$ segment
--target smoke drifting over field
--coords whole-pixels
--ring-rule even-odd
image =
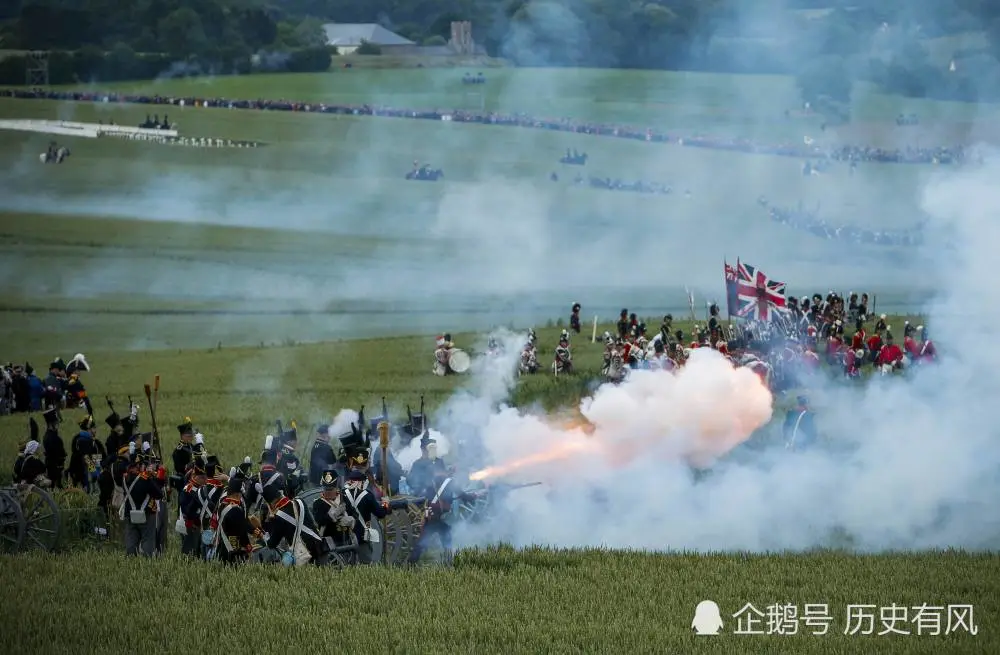
[[[511,493],[500,518],[482,526],[463,526],[461,536],[464,544],[504,539],[519,545],[597,546],[708,550],[729,549],[768,550],[850,544],[862,550],[958,547],[989,550],[1000,544],[1000,513],[994,501],[1000,491],[1000,447],[994,419],[987,409],[1000,391],[995,349],[982,347],[986,329],[1000,320],[993,279],[1000,199],[993,182],[1000,168],[995,164],[984,170],[946,173],[929,185],[923,200],[927,211],[959,238],[957,255],[928,272],[947,292],[927,309],[933,337],[946,349],[942,362],[905,378],[876,378],[861,386],[833,383],[810,391],[825,445],[810,452],[789,454],[778,434],[762,431],[761,446],[719,459],[705,475],[696,476],[685,462],[700,433],[703,454],[722,455],[742,440],[745,430],[766,422],[771,408],[749,375],[726,368],[713,353],[698,353],[681,376],[641,374],[619,387],[603,387],[581,404],[580,412],[596,426],[593,435],[511,410],[487,411],[484,403],[478,416],[480,440],[490,457],[488,477],[515,482],[540,479],[547,484]],[[973,306],[981,313],[973,323],[966,317]]]
[[[491,299],[475,304],[495,311],[483,324],[506,323],[512,305],[530,306],[536,320],[564,312],[574,299],[605,318],[624,304],[652,315],[683,308],[682,287],[694,288],[698,302],[722,297],[721,259],[738,255],[784,282],[797,294],[826,288],[887,290],[913,282],[913,253],[826,240],[770,222],[756,198],[784,190],[773,202],[794,207],[801,193],[808,208],[837,214],[842,197],[880,197],[882,214],[913,195],[912,184],[872,191],[879,183],[861,181],[864,176],[885,180],[884,165],[863,165],[858,177],[850,178],[844,168],[820,177],[802,178],[798,159],[722,152],[529,129],[373,118],[354,119],[284,113],[172,108],[169,113],[185,134],[261,139],[272,144],[259,150],[215,151],[129,143],[73,142],[74,156],[58,169],[37,165],[38,140],[22,148],[27,164],[0,183],[0,208],[42,212],[114,216],[175,226],[163,240],[192,259],[181,264],[156,249],[97,248],[75,261],[72,277],[55,268],[26,283],[16,275],[34,256],[26,249],[0,263],[1,278],[16,281],[19,293],[88,298],[125,294],[166,300],[272,303],[312,312],[339,303],[408,301],[415,306],[451,306],[457,316],[485,294]],[[635,75],[609,107],[608,122],[664,102],[661,121],[679,133],[714,132],[753,134],[799,102],[789,82],[787,98],[750,107],[753,79],[720,81],[707,88],[670,85],[669,99],[652,73]],[[572,115],[592,104],[607,76],[633,74],[535,69],[487,83],[482,89],[498,106],[511,109],[530,101],[539,115]],[[201,242],[203,225],[249,226],[319,235],[363,235],[384,240],[381,245],[325,258],[321,250],[269,253],[269,235],[257,235],[250,255]],[[581,174],[670,184],[671,196],[570,188],[566,181],[579,170],[556,162],[569,146],[592,156]],[[388,84],[375,104],[425,107],[470,105],[457,73],[426,78],[428,89],[396,95]],[[141,120],[148,108],[64,104],[57,109],[60,117],[78,120],[110,119],[131,124]],[[447,178],[440,184],[402,180],[414,159],[444,168]],[[484,327],[460,315],[431,329]],[[221,322],[210,338],[232,344],[228,333],[243,329]],[[539,106],[541,96],[566,99],[563,105]],[[693,114],[702,113],[715,124],[694,125]],[[212,93],[213,85],[193,84],[194,92]],[[730,100],[707,112],[720,93]],[[558,185],[546,179],[553,169],[562,176]],[[313,319],[319,335],[329,317]],[[841,218],[861,222],[864,211]]]

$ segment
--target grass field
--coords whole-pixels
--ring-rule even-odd
[[[930,167],[863,165],[855,177],[840,167],[821,177],[802,178],[799,160],[698,150],[533,130],[269,112],[186,109],[171,116],[185,135],[255,139],[269,144],[257,150],[190,149],[110,140],[68,140],[74,155],[62,166],[39,166],[46,135],[0,134],[0,322],[0,357],[44,367],[53,357],[85,352],[94,370],[85,376],[101,420],[104,397],[138,396],[155,373],[162,376],[159,417],[164,435],[189,415],[225,464],[257,453],[275,418],[296,419],[304,431],[345,408],[376,407],[385,395],[395,419],[426,393],[432,422],[465,379],[431,375],[432,334],[451,330],[460,348],[482,349],[482,331],[498,325],[542,326],[583,302],[586,334],[574,340],[574,360],[587,373],[557,380],[547,373],[522,380],[509,398],[514,405],[565,409],[590,392],[603,347],[585,340],[595,313],[602,333],[623,305],[646,317],[654,331],[664,311],[687,315],[685,286],[695,290],[699,317],[706,299],[724,299],[720,259],[741,257],[789,284],[790,294],[868,289],[878,294],[877,311],[916,314],[914,274],[922,261],[913,253],[825,241],[770,222],[755,203],[761,194],[785,206],[821,207],[833,220],[891,228],[915,222]],[[361,639],[381,652],[805,652],[996,652],[1000,562],[995,554],[921,553],[863,556],[837,551],[772,555],[702,555],[575,551],[461,552],[452,568],[347,571],[223,570],[169,557],[142,564],[96,549],[45,556],[0,557],[13,615],[7,637],[11,652],[180,650],[252,641],[274,649],[325,650]],[[818,118],[783,118],[797,103],[790,80],[699,75],[488,70],[486,108],[799,142],[817,130]],[[149,92],[427,107],[472,105],[457,71],[337,71],[325,75],[193,80],[124,85]],[[974,604],[978,636],[845,636],[847,604]],[[748,601],[762,610],[772,602],[827,603],[835,620],[827,636],[737,636],[731,615]],[[861,93],[856,114],[881,131],[898,113],[915,111],[929,122],[926,139],[960,133],[959,120],[987,131],[995,109],[916,103]],[[691,198],[578,189],[547,181],[561,154],[571,146],[592,155],[585,173],[668,182]],[[37,117],[138,124],[145,107],[0,100],[0,118]],[[695,604],[708,597],[721,604],[726,636],[696,640],[690,629]],[[27,436],[26,420],[0,416],[0,470],[9,470],[17,443]],[[440,184],[405,183],[401,178],[415,158],[446,169]],[[116,598],[121,607],[143,606],[140,625],[114,619],[92,598]],[[559,328],[540,328],[542,363],[549,363]],[[753,443],[769,444],[780,438],[774,423],[756,433]],[[636,491],[637,513],[657,494]],[[167,634],[149,636],[146,625],[171,625]],[[230,619],[218,618],[227,601],[235,607]]]
[[[1000,563],[995,555],[973,556],[957,554],[859,557],[840,555],[732,556],[657,556],[623,553],[538,551],[521,554],[503,550],[459,555],[453,569],[419,571],[357,569],[335,574],[319,570],[227,571],[173,559],[141,563],[91,554],[56,557],[0,558],[0,575],[9,581],[8,592],[22,602],[11,603],[7,644],[13,653],[131,651],[152,646],[179,652],[203,648],[205,640],[245,640],[266,647],[324,652],[336,644],[367,641],[369,648],[386,653],[544,653],[673,652],[696,653],[991,653],[999,646],[994,619],[1000,609]],[[977,636],[960,631],[941,636],[916,635],[916,624],[894,624],[911,635],[848,635],[847,605],[868,603],[880,606],[973,604]],[[748,602],[763,612],[772,603],[827,604],[832,620],[827,631],[802,623],[796,635],[737,635],[734,614]],[[168,634],[148,634],[118,621],[109,621],[102,604],[81,602],[81,596],[113,597],[130,606],[141,604],[144,624],[184,622],[184,628]],[[697,603],[707,598],[719,603],[724,625],[721,636],[693,637],[691,623]],[[76,608],[55,625],[39,608],[53,606]],[[87,571],[75,584],[65,584],[66,570]],[[874,632],[884,631],[876,609]],[[225,606],[226,620],[218,621],[219,605]],[[94,626],[102,627],[99,642],[93,634]]]

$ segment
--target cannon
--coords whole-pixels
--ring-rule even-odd
[[[37,549],[47,551],[54,551],[58,544],[61,526],[59,508],[49,493],[41,488],[31,484],[20,484],[0,489],[0,552],[14,553],[23,550]]]

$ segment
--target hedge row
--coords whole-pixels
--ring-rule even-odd
[[[165,77],[187,77],[204,75],[247,74],[257,71],[278,72],[322,72],[330,68],[331,54],[325,46],[285,52],[271,53],[256,57],[240,52],[220,52],[211,58],[193,57],[180,61],[167,55],[151,54],[137,54],[126,48],[117,48],[107,53],[92,49],[84,49],[74,52],[52,51],[49,56],[49,84],[54,85],[150,79]],[[27,84],[27,55],[14,55],[0,59],[0,85],[15,86]]]

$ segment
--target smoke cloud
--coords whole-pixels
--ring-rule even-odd
[[[1000,513],[993,502],[1000,490],[1000,448],[992,415],[985,410],[1000,391],[996,357],[988,347],[987,328],[1000,320],[992,281],[1000,201],[993,184],[1000,167],[995,158],[981,169],[943,172],[929,184],[921,201],[937,227],[951,233],[955,247],[929,274],[943,289],[925,308],[931,336],[947,350],[940,364],[911,369],[905,377],[876,377],[857,385],[818,379],[809,391],[822,439],[810,452],[787,452],[776,424],[761,427],[771,418],[771,397],[748,370],[733,369],[716,354],[697,350],[680,375],[639,371],[621,386],[602,386],[578,408],[592,428],[499,406],[495,393],[477,405],[464,393],[451,402],[463,406],[465,423],[480,425],[476,432],[486,468],[471,477],[512,483],[542,481],[544,485],[511,492],[501,503],[497,517],[484,524],[462,524],[457,533],[462,544],[479,544],[502,539],[518,545],[592,546],[699,550],[799,550],[826,546],[849,547],[864,551],[933,548],[993,549],[1000,543]],[[968,311],[975,306],[979,317],[970,324]],[[500,388],[502,379],[494,369],[493,388]]]

